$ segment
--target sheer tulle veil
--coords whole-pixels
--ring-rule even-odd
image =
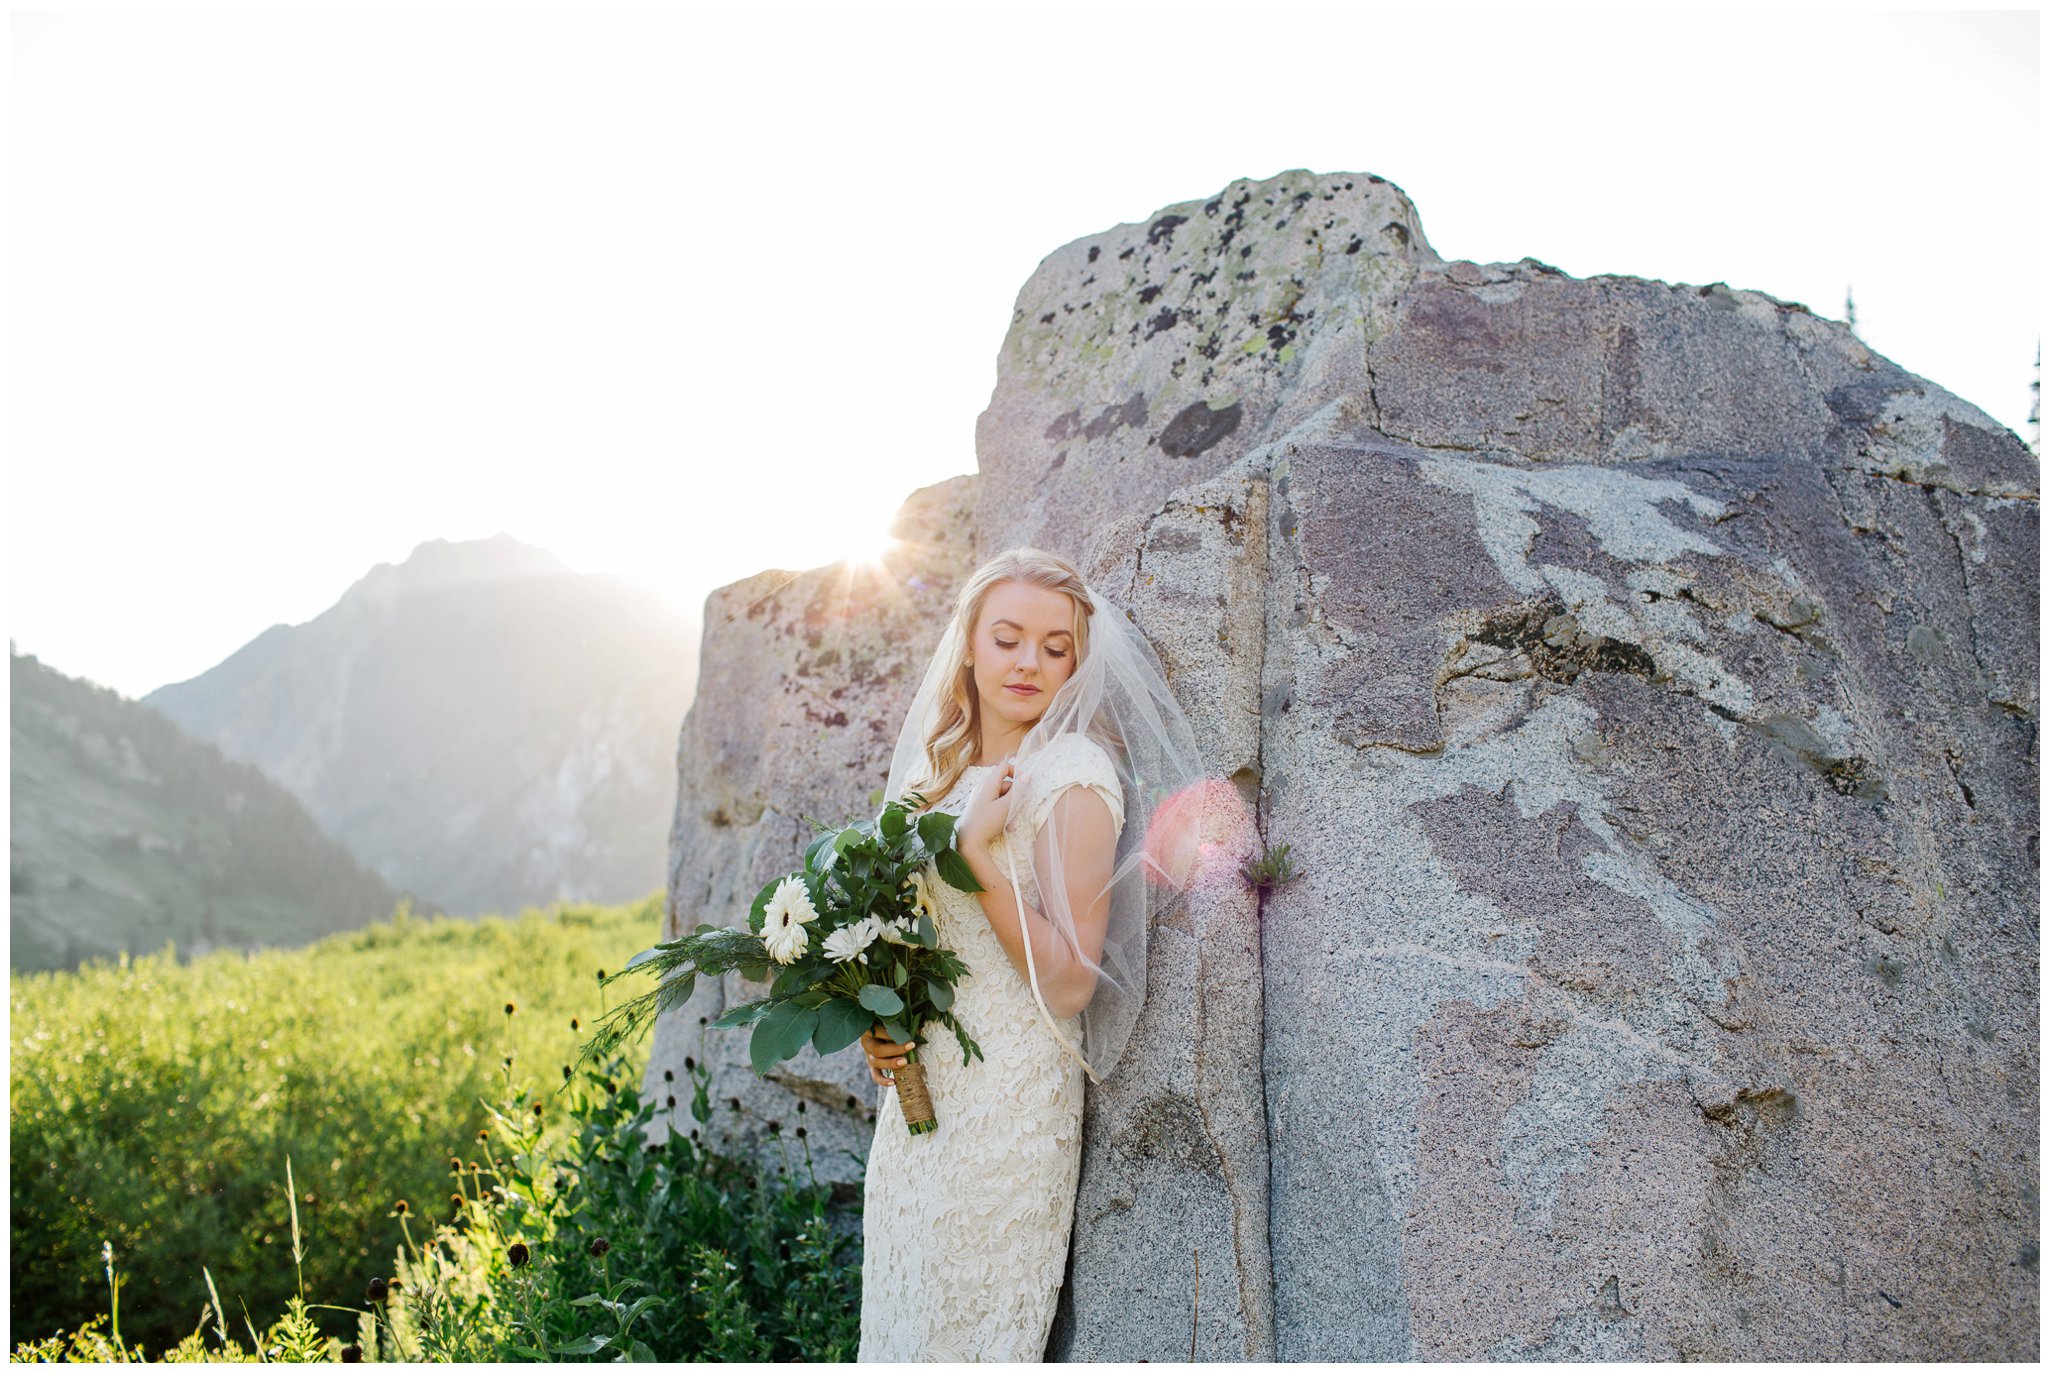
[[[1206,778],[1191,726],[1167,684],[1158,657],[1125,613],[1086,585],[1069,564],[1038,549],[1014,549],[998,555],[967,581],[900,730],[885,793],[892,799],[917,790],[932,802],[962,774],[961,709],[947,711],[947,701],[970,702],[975,692],[966,659],[975,614],[988,588],[1013,579],[1054,586],[1077,601],[1078,663],[1017,750],[1010,829],[1013,834],[1046,788],[1072,778],[1077,752],[1100,750],[1115,771],[1125,810],[1109,885],[1108,917],[1100,957],[1089,958],[1064,873],[1063,853],[1072,849],[1061,807],[1051,809],[1032,844],[1006,844],[1020,887],[1028,869],[1039,898],[1037,913],[1096,975],[1095,993],[1082,1015],[1082,1045],[1071,1044],[1048,1012],[1035,963],[1027,973],[1046,1025],[1099,1082],[1119,1063],[1145,1000],[1149,931],[1195,884],[1241,862],[1250,840],[1250,819],[1231,784]],[[934,736],[944,718],[951,726],[951,750]]]

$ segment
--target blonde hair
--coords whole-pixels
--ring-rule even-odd
[[[949,794],[967,770],[980,740],[980,703],[967,657],[970,641],[988,593],[1005,582],[1022,582],[1067,595],[1076,607],[1073,635],[1074,664],[1078,672],[1088,652],[1088,626],[1094,608],[1080,573],[1063,558],[1040,549],[1019,546],[997,554],[971,575],[958,594],[954,614],[941,639],[943,687],[932,731],[925,742],[926,778],[914,787],[930,806]]]

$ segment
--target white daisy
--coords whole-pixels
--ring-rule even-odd
[[[817,913],[803,884],[795,876],[783,880],[772,894],[764,912],[762,939],[767,952],[779,963],[790,964],[804,952],[808,943],[808,935],[803,927],[817,919]]]
[[[836,962],[858,961],[864,964],[868,961],[864,951],[882,934],[883,924],[876,916],[869,916],[858,922],[834,931],[827,936],[824,947],[828,957]]]

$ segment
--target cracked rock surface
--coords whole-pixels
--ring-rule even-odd
[[[981,474],[917,496],[904,519],[920,541],[852,596],[812,572],[747,614],[770,578],[721,591],[708,611],[700,701],[684,729],[670,891],[689,919],[730,920],[766,874],[795,864],[799,808],[838,816],[873,788],[954,582],[987,551],[1029,541],[1070,555],[1154,642],[1217,772],[1236,781],[1302,876],[1263,894],[1218,890],[1154,934],[1148,1006],[1119,1073],[1091,1094],[1071,1265],[1050,1357],[1212,1359],[2026,1359],[2038,1344],[2038,466],[2024,444],[1979,411],[1868,350],[1842,326],[1756,292],[1438,260],[1401,190],[1371,175],[1289,172],[1058,248],[1024,286],[977,440]],[[858,1152],[871,1099],[858,1063],[793,1064],[782,1085],[753,1083],[739,1036],[707,1052],[744,1106],[721,1121],[740,1136],[796,1093],[840,1107],[837,1139]],[[712,990],[660,1029],[652,1075],[695,1048]]]

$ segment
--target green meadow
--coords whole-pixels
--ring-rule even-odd
[[[395,918],[293,950],[215,953],[182,962],[171,952],[11,978],[12,1330],[17,1345],[91,1330],[30,1352],[43,1357],[193,1356],[354,1357],[414,1358],[583,1357],[837,1357],[848,1340],[857,1269],[841,1224],[826,1224],[827,1188],[771,1181],[676,1134],[652,1147],[642,1138],[656,1112],[638,1096],[647,1044],[569,1079],[581,1042],[606,1002],[598,980],[659,937],[660,896],[616,908],[576,906],[483,920]],[[372,1285],[405,1273],[403,1300]]]

